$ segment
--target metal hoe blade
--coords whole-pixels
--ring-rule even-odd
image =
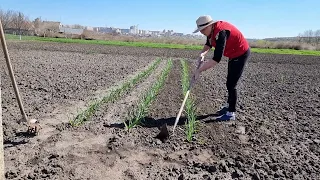
[[[160,127],[160,132],[155,138],[159,139],[163,142],[164,142],[168,139],[169,135],[169,131],[168,130],[166,122],[165,124]]]

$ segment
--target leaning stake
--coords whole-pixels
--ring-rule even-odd
[[[14,75],[11,64],[10,59],[8,52],[7,47],[5,40],[4,33],[1,20],[0,21],[1,41],[5,58],[6,62],[9,72],[9,73],[12,83],[15,93],[20,109],[20,110],[25,122],[26,121],[27,123],[27,117],[24,110],[19,93],[16,83]]]
[[[1,101],[2,103],[1,94],[1,75],[0,78],[0,179],[4,179],[4,169],[5,171],[4,163],[4,154],[3,139],[3,135],[2,118],[2,108]]]
[[[38,125],[38,121],[34,119],[32,119],[29,121],[24,110],[24,108],[21,100],[16,82],[12,68],[8,52],[3,29],[1,19],[0,21],[0,36],[1,42],[3,49],[4,54],[6,61],[7,66],[9,71],[9,73],[12,83],[15,93],[19,106],[24,121],[28,123],[28,132],[32,132],[31,133],[35,131],[36,135],[37,134],[40,126]]]

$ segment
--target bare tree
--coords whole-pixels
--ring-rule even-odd
[[[313,31],[312,30],[309,30],[305,31],[305,36],[307,40],[307,43],[312,43]]]
[[[302,35],[302,42],[311,43],[312,43],[312,40],[314,36],[314,32],[311,30],[307,30],[303,33],[298,35],[301,37]]]
[[[78,29],[84,29],[84,27],[78,24],[76,24],[72,26],[73,28]]]
[[[20,12],[16,12],[15,14],[14,12],[13,19],[12,23],[14,28],[17,29],[19,34],[21,35],[22,30],[30,30],[30,29],[32,26],[28,18],[24,14]]]
[[[9,10],[5,11],[1,9],[0,10],[0,18],[2,23],[3,29],[7,29],[10,28],[11,23],[12,23],[14,12],[15,11]]]
[[[39,17],[37,18],[33,21],[34,27],[37,28],[35,29],[40,28],[41,20]]]
[[[320,44],[320,29],[318,30],[314,30],[316,31],[311,30],[307,30],[302,33],[298,33],[300,34],[297,36],[297,41],[300,43],[306,43],[314,45]]]
[[[299,43],[303,42],[303,34],[301,33],[299,33],[298,37],[297,35],[298,41]]]
[[[316,31],[315,30],[314,36],[315,34],[315,39],[317,44],[320,44],[320,29]]]
[[[12,23],[13,21],[13,24],[14,28],[18,30],[19,34],[21,34],[21,31],[23,22],[23,18],[24,18],[22,13],[18,12],[20,13],[14,13],[13,19]]]
[[[39,18],[36,18],[33,22],[34,29],[36,34],[38,34],[40,31],[41,23],[41,21],[42,23],[41,18],[37,17]]]

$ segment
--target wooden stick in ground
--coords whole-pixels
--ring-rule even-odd
[[[1,101],[2,103],[1,94],[1,75],[0,78],[0,179],[5,179],[4,172],[5,172],[4,161],[4,150],[3,143],[4,143],[3,139],[3,135],[2,118],[2,108]]]
[[[18,89],[14,75],[12,68],[11,61],[10,63],[10,58],[8,52],[6,43],[3,29],[1,19],[0,21],[0,37],[3,50],[6,61],[7,66],[9,71],[9,73],[12,83],[14,90],[19,106],[20,110],[24,120],[25,121],[27,122],[28,120],[26,115],[24,109],[19,93]]]

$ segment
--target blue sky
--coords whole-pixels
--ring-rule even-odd
[[[174,30],[175,32],[190,33],[195,29],[195,21],[199,15],[211,15],[214,20],[225,20],[231,22],[239,28],[247,38],[258,38],[292,36],[296,36],[300,33],[310,29],[315,30],[320,29],[320,14],[319,10],[320,4],[320,0],[287,0],[283,1],[277,0],[226,0],[222,1],[214,0],[163,0],[159,1],[141,0],[79,0],[43,0],[39,1],[33,0],[21,0],[17,1],[7,0],[3,0],[0,4],[0,8],[4,10],[12,10],[22,12],[32,20],[39,16],[44,20],[60,21],[63,24],[79,24],[89,26],[110,26],[122,28],[128,28],[132,25],[139,25],[139,29],[154,30]]]

